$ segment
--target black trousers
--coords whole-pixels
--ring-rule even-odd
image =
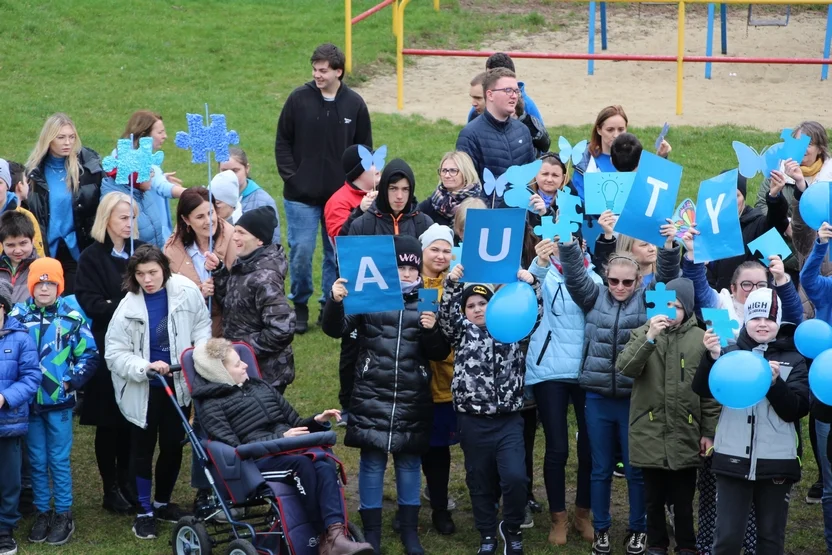
[[[717,475],[717,515],[713,555],[738,555],[742,546],[747,523],[753,502],[756,510],[757,534],[756,555],[782,555],[784,551],[785,535],[792,484],[788,482],[778,483],[772,480],[750,481],[721,475]]]
[[[422,456],[422,469],[425,476],[427,486],[430,496],[430,504],[432,510],[446,510],[448,503],[448,486],[450,474],[451,458],[450,446],[431,446],[429,450]]]
[[[647,519],[647,544],[649,548],[659,548],[666,549],[670,546],[666,525],[665,506],[666,502],[673,505],[675,518],[675,537],[677,549],[696,550],[696,540],[694,530],[693,503],[697,480],[697,469],[693,468],[674,471],[661,469],[643,468],[643,473]]]
[[[135,486],[129,483],[131,444],[131,431],[132,425],[121,417],[118,427],[96,426],[94,445],[96,461],[101,478],[105,494],[116,485],[127,490],[124,494],[135,498]]]
[[[357,330],[353,330],[342,338],[340,348],[339,371],[339,378],[340,384],[339,395],[339,399],[342,409],[348,410],[352,393],[354,383],[356,368],[356,364],[359,351],[359,342],[357,334]]]
[[[524,426],[524,431],[523,429],[525,457],[526,473],[528,481],[528,491],[527,495],[529,500],[534,499],[533,489],[534,463],[534,458],[533,454],[538,423],[538,416],[537,407],[521,410]]]

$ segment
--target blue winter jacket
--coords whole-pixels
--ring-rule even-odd
[[[482,115],[476,118],[464,127],[459,134],[456,145],[456,149],[467,153],[473,161],[481,182],[483,178],[483,172],[486,167],[496,176],[502,175],[510,166],[530,163],[535,160],[535,150],[532,143],[532,137],[527,127],[520,121],[510,118],[503,122],[497,120],[486,110]]]
[[[133,198],[139,209],[139,214],[137,223],[139,232],[139,239],[147,243],[153,244],[163,249],[169,234],[166,234],[164,223],[166,217],[170,228],[169,215],[164,212],[159,201],[160,196],[151,190],[144,192],[138,189],[132,188]],[[102,181],[101,194],[102,199],[107,193],[120,192],[131,195],[131,187],[127,185],[118,185],[112,177],[104,177]]]
[[[816,240],[813,248],[800,273],[800,282],[808,298],[815,307],[815,317],[828,323],[832,324],[832,277],[821,276],[821,266],[826,256],[829,244],[820,242]],[[785,301],[784,303],[784,318],[785,316]]]
[[[13,318],[7,317],[0,333],[0,394],[5,399],[0,411],[0,437],[17,437],[26,435],[28,430],[29,412],[29,404],[33,399],[38,389],[42,375],[40,371],[36,346],[23,325]]]
[[[281,240],[281,234],[279,214],[276,204],[273,198],[252,179],[247,179],[247,185],[240,195],[240,200],[241,210],[244,215],[247,212],[263,206],[268,206],[274,210],[278,222],[273,234],[272,243],[276,244],[280,244]]]
[[[547,268],[539,266],[536,258],[528,269],[543,285],[543,317],[540,325],[532,336],[526,357],[526,386],[550,380],[577,380],[581,371],[585,326],[585,316],[583,311],[572,299],[566,287],[565,280],[560,270],[553,263]],[[586,272],[595,283],[602,284],[602,279],[589,267]]]

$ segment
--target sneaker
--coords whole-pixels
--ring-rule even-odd
[[[141,515],[136,517],[133,525],[132,530],[136,537],[140,539],[157,539],[157,519],[152,515]]]
[[[58,546],[66,544],[68,542],[75,530],[75,525],[70,511],[63,513],[56,513],[53,518],[46,541],[48,545]]]
[[[806,504],[820,504],[822,499],[823,490],[823,486],[822,481],[818,481],[811,486],[805,499]]]
[[[522,530],[510,531],[504,520],[499,524],[499,533],[504,542],[504,555],[523,555],[523,541]]]
[[[611,548],[608,530],[595,531],[595,535],[591,551],[592,555],[609,555],[611,552]]]
[[[531,509],[532,513],[538,514],[543,512],[543,508],[540,503],[536,501],[536,499],[532,497],[528,502],[528,507]]]
[[[623,462],[617,462],[613,474],[614,477],[621,478],[625,478],[626,476]]]
[[[529,529],[534,527],[533,513],[532,509],[528,504],[525,509],[525,513],[524,522],[519,526],[523,529]]]
[[[447,507],[447,511],[453,511],[458,507],[455,501],[449,497]],[[426,501],[430,502],[430,496],[428,487],[427,486],[423,489],[422,496]]]
[[[627,538],[625,542],[626,546],[626,553],[629,555],[644,555],[646,548],[646,542],[647,538],[645,532],[628,531]]]
[[[0,555],[15,555],[18,550],[17,544],[10,532],[0,533]]]
[[[497,546],[497,541],[496,537],[490,536],[482,537],[480,546],[477,553],[479,555],[492,555],[496,554]]]
[[[28,541],[34,543],[40,543],[44,542],[49,534],[49,530],[52,520],[52,513],[51,512],[46,512],[38,513],[28,537]]]
[[[176,523],[183,517],[192,516],[189,512],[185,511],[181,507],[174,503],[168,503],[159,507],[154,507],[154,514],[156,519],[167,522]]]

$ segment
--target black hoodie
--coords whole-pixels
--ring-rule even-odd
[[[412,170],[407,163],[400,159],[393,159],[385,166],[382,172],[378,189],[378,195],[373,205],[364,213],[355,219],[349,226],[349,235],[411,235],[418,239],[433,222],[430,217],[416,209],[415,190],[415,178]],[[405,209],[395,217],[389,203],[388,193],[391,182],[398,182],[402,177],[406,178],[410,184],[409,199]]]
[[[362,97],[342,83],[333,101],[326,101],[315,83],[311,81],[294,90],[286,100],[278,121],[275,145],[275,157],[278,171],[284,182],[283,194],[285,199],[310,205],[323,206],[333,193],[342,186],[345,180],[341,159],[346,148],[354,144],[362,144],[372,148],[372,133],[369,112]]]

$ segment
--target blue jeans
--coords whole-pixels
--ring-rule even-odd
[[[832,465],[829,458],[828,453],[830,429],[830,424],[815,420],[815,429],[817,437],[818,451],[818,462],[821,467],[823,483],[822,505],[824,525],[824,533],[828,552],[832,554]]]
[[[34,504],[38,512],[49,512],[50,502],[53,497],[55,513],[64,513],[70,511],[72,504],[72,478],[70,464],[70,456],[73,440],[72,409],[65,409],[30,415],[27,444],[31,467]]]
[[[314,291],[312,272],[312,263],[317,240],[319,223],[324,252],[321,284],[322,294],[318,302],[324,303],[336,277],[335,253],[327,235],[324,221],[323,206],[314,206],[283,199],[286,216],[289,253],[289,266],[291,281],[289,299],[296,304],[307,304]]]
[[[620,442],[622,450],[622,459],[628,484],[629,512],[629,529],[638,532],[646,532],[646,505],[642,470],[629,466],[628,427],[630,399],[599,398],[588,394],[586,400],[585,418],[589,437],[592,460],[591,485],[591,507],[593,515],[593,525],[596,531],[608,530],[612,523],[610,512],[612,475],[616,462],[615,458],[616,438]]]
[[[3,467],[0,473],[0,533],[11,532],[16,526],[21,516],[18,510],[18,504],[21,488],[21,437],[0,437],[0,458]]]
[[[382,508],[384,478],[388,457],[387,452],[371,449],[362,449],[360,456],[359,483],[360,510]],[[421,474],[421,456],[412,454],[396,453],[393,455],[396,477],[396,484],[398,505],[420,506]]]

